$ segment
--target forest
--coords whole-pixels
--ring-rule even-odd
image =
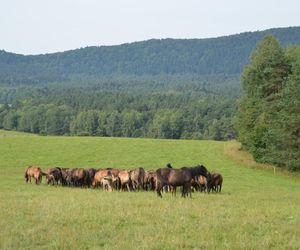
[[[244,90],[240,86],[240,76],[258,42],[267,34],[273,34],[284,49],[293,44],[300,44],[300,27],[274,29],[258,32],[249,32],[225,37],[206,39],[173,39],[151,40],[114,46],[89,47],[59,53],[26,56],[0,51],[0,128],[36,133],[42,135],[83,135],[185,139],[204,139],[225,140],[236,138],[238,134],[235,124],[238,99],[243,95]]]
[[[16,130],[47,135],[86,135],[165,138],[208,139],[222,140],[234,138],[235,134],[232,122],[232,118],[236,108],[236,100],[241,93],[236,76],[205,78],[194,76],[162,76],[157,77],[123,77],[119,79],[99,79],[97,84],[91,84],[87,86],[77,83],[71,86],[59,86],[55,84],[50,84],[43,86],[11,86],[1,87],[0,100],[3,104],[0,108],[0,127],[10,130]]]
[[[74,78],[85,80],[86,79],[97,78],[105,76],[118,75],[135,75],[139,76],[150,75],[199,75],[203,76],[208,75],[240,75],[244,67],[249,61],[249,56],[256,45],[265,35],[270,34],[274,35],[280,42],[283,47],[292,44],[300,44],[300,27],[290,27],[288,28],[280,28],[254,32],[249,32],[216,38],[202,39],[155,39],[127,44],[112,46],[89,47],[56,53],[40,55],[30,55],[26,56],[17,54],[0,51],[0,83],[13,85],[20,84],[39,84],[47,82],[57,82],[61,83],[66,82],[72,83]]]

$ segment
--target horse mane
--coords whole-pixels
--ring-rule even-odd
[[[205,166],[201,164],[201,165],[196,166],[197,169],[206,173],[205,174],[204,176],[207,177],[207,175],[209,172]]]
[[[203,169],[207,172],[208,172],[207,168],[203,165],[202,164],[197,166],[198,167],[199,167]]]

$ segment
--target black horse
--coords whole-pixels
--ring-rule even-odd
[[[180,169],[166,168],[161,168],[156,171],[157,179],[157,186],[156,191],[158,196],[162,198],[161,192],[162,188],[167,185],[168,185],[175,189],[178,186],[182,186],[182,196],[185,197],[189,192],[191,197],[191,180],[196,176],[202,175],[208,178],[210,174],[209,173],[207,169],[202,165],[197,165],[199,166],[191,167],[184,167]]]

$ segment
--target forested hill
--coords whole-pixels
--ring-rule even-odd
[[[249,62],[249,56],[255,47],[258,41],[267,34],[273,34],[284,47],[290,44],[300,44],[300,27],[290,27],[288,28],[279,28],[256,32],[250,32],[234,35],[216,38],[204,39],[165,39],[159,40],[155,39],[146,41],[113,46],[89,47],[57,53],[41,55],[34,55],[26,56],[0,51],[0,83],[22,83],[61,81],[75,75],[139,75],[182,74],[212,75],[221,74],[241,74],[243,67]]]
[[[115,46],[91,47],[47,55],[25,56],[0,51],[0,128],[36,133],[46,135],[87,135],[121,137],[142,137],[184,139],[205,139],[224,140],[236,138],[237,134],[234,125],[237,101],[242,93],[239,80],[243,68],[249,61],[250,55],[260,40],[267,34],[273,34],[284,48],[291,44],[300,44],[300,27],[290,27],[209,39],[189,39],[185,40],[175,39],[153,40]],[[293,51],[291,46],[287,51]]]

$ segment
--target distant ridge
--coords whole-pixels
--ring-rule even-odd
[[[97,77],[106,75],[153,75],[168,74],[172,75],[181,74],[213,75],[220,74],[236,75],[241,73],[243,68],[248,62],[251,52],[262,37],[268,34],[274,35],[284,47],[294,44],[300,44],[300,27],[290,27],[286,28],[276,28],[263,31],[249,32],[233,35],[215,38],[197,39],[156,39],[113,46],[90,47],[43,55],[30,55],[26,56],[7,52],[0,50],[0,83],[25,82],[25,83],[36,82],[41,82],[62,81],[74,76],[93,76]]]

